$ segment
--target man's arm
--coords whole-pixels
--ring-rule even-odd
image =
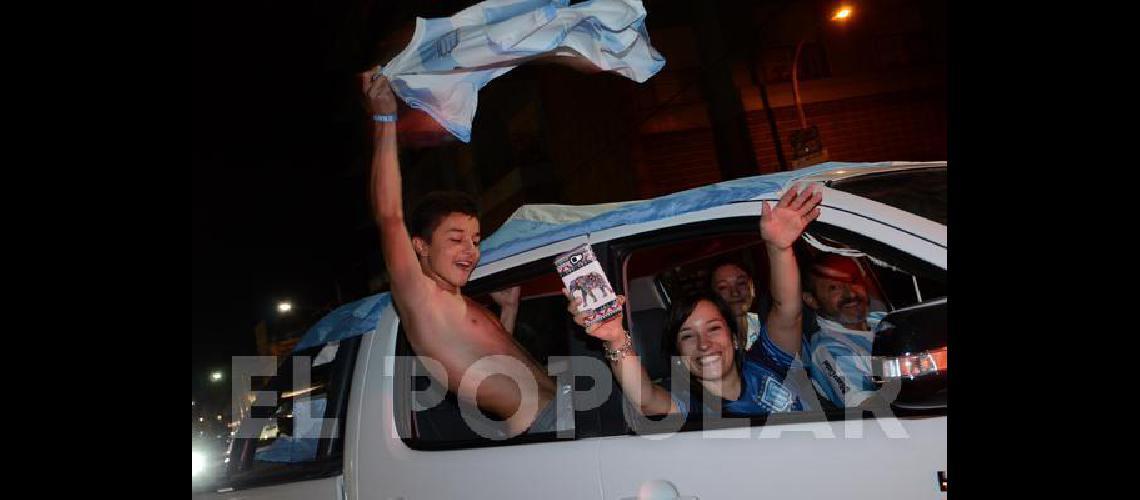
[[[423,275],[404,222],[402,205],[401,180],[398,161],[395,122],[373,122],[373,153],[371,169],[370,190],[374,218],[379,228],[383,258],[391,280],[394,297],[401,298],[403,303],[413,299],[409,295],[419,295]],[[383,77],[373,80],[373,71],[362,73],[363,87],[366,100],[366,109],[373,115],[395,115],[397,108],[396,100],[390,89],[388,80]]]
[[[792,246],[802,233],[808,223],[818,217],[820,210],[818,206],[823,195],[812,186],[800,193],[794,184],[781,198],[774,209],[763,201],[760,226],[762,237],[766,245],[770,270],[770,288],[773,304],[767,318],[767,331],[772,341],[783,350],[793,356],[799,354],[802,334],[802,308],[801,281]]]
[[[492,298],[500,307],[500,322],[506,332],[513,334],[517,316],[521,287],[516,285],[512,287],[497,291],[490,294]]]

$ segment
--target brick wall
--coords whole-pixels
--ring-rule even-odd
[[[946,95],[944,89],[926,89],[856,97],[805,104],[804,109],[809,125],[817,125],[831,161],[871,162],[876,161],[912,161],[945,160],[947,156],[947,128]],[[641,135],[643,170],[650,175],[638,179],[639,191],[649,196],[657,196],[721,180],[711,130],[705,127],[686,130]],[[758,174],[780,171],[766,115],[763,111],[747,111],[747,123],[759,165]],[[786,159],[791,163],[790,133],[800,127],[797,113],[793,106],[773,108]]]
[[[640,186],[639,192],[644,193],[649,197],[657,196],[716,182],[721,180],[716,157],[712,131],[708,128],[694,129],[645,135],[641,137],[642,159],[645,163],[644,171],[650,175],[647,179],[638,179]]]
[[[804,109],[808,124],[817,126],[831,161],[899,161],[945,160],[947,155],[946,98],[944,90],[938,89],[884,94],[805,104]],[[761,173],[779,171],[774,145],[764,111],[749,111],[748,122]],[[786,160],[791,160],[789,134],[800,127],[795,107],[782,107],[773,109]]]

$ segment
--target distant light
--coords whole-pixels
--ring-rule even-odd
[[[192,401],[192,406],[195,406],[196,404],[196,402]]]
[[[199,417],[199,422],[204,422],[204,417]]]
[[[289,398],[309,393],[319,389],[323,387],[323,385],[318,385],[300,390],[283,393],[281,396],[283,398]]]
[[[846,173],[846,170],[838,170],[834,173],[838,174],[842,174]]]
[[[221,416],[220,414],[216,416],[217,420],[222,420],[222,414]]]
[[[205,469],[206,465],[206,458],[204,453],[199,451],[193,450],[192,453],[192,477],[198,476]]]
[[[836,21],[845,21],[852,15],[853,11],[852,7],[846,6],[840,6],[835,12],[831,19],[831,20]]]
[[[280,313],[287,313],[291,311],[293,307],[290,301],[282,301],[277,304],[277,311]]]
[[[220,371],[215,371],[211,373],[210,378],[211,382],[216,382],[221,381],[223,377],[223,373]]]

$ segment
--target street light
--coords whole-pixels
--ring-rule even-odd
[[[796,107],[800,123],[800,130],[794,131],[791,135],[791,140],[793,152],[793,164],[796,168],[806,165],[809,160],[817,155],[822,157],[821,161],[825,161],[827,154],[817,129],[813,126],[809,129],[798,88],[798,63],[807,35],[805,34],[797,43],[791,71],[793,99]],[[853,8],[848,5],[841,5],[834,10],[830,20],[842,24],[849,20],[853,13]]]
[[[849,6],[844,5],[836,8],[830,20],[837,21],[846,21],[850,17],[854,10]]]
[[[277,304],[277,312],[284,314],[290,312],[293,308],[291,302],[287,301],[282,301]]]
[[[223,373],[220,371],[215,371],[211,373],[210,378],[211,382],[220,382],[223,378]]]

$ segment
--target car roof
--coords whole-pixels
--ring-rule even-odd
[[[496,230],[479,244],[481,252],[480,266],[497,261],[537,248],[619,226],[655,221],[707,208],[768,197],[782,192],[794,182],[826,182],[868,174],[945,166],[947,162],[880,162],[870,163],[828,162],[798,170],[741,178],[689,189],[650,199],[591,205],[530,204],[521,206]]]

